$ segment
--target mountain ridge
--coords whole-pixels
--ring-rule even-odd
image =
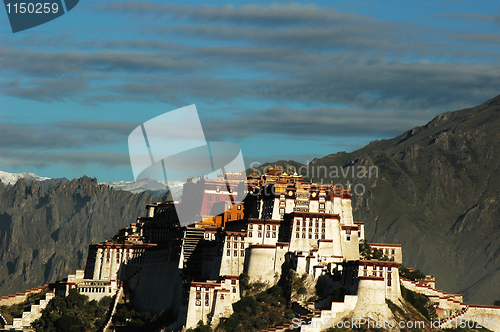
[[[428,273],[436,274],[438,287],[453,293],[463,293],[467,302],[490,304],[500,296],[500,245],[497,239],[500,234],[500,212],[498,208],[500,177],[498,173],[500,162],[497,152],[500,148],[500,95],[478,106],[439,115],[425,125],[411,129],[391,139],[372,142],[366,146],[350,153],[341,152],[316,159],[309,167],[354,166],[378,166],[379,178],[346,178],[354,184],[362,184],[366,190],[364,195],[353,197],[354,214],[366,224],[367,237],[373,241],[394,242],[403,244],[405,264],[419,268]]]
[[[44,190],[39,182],[20,179],[14,185],[0,186],[0,295],[7,295],[59,280],[83,266],[86,259],[88,244],[99,242],[111,237],[121,228],[126,226],[137,217],[144,215],[145,205],[153,201],[151,195],[145,192],[138,194],[113,189],[106,185],[98,184],[95,178],[84,177],[65,183],[60,183]]]

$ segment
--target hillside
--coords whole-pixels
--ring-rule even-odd
[[[347,179],[366,188],[364,195],[353,195],[354,218],[365,222],[367,238],[373,242],[398,243],[403,244],[404,262],[405,266],[413,266],[437,277],[437,287],[449,292],[462,293],[468,303],[491,304],[500,297],[500,125],[500,95],[477,107],[441,114],[426,125],[412,129],[399,136],[389,140],[375,141],[351,154],[343,152],[316,159],[309,166],[309,174],[325,167],[331,172],[333,166],[344,167],[356,167],[354,179],[350,171],[346,178],[340,173],[333,183],[346,183]],[[357,166],[378,166],[378,176],[358,178]],[[358,185],[358,193],[363,188]],[[314,180],[322,179],[314,176]]]
[[[69,182],[57,184],[44,190],[39,182],[21,179],[14,185],[0,185],[0,296],[22,291],[51,282],[65,277],[79,268],[84,268],[88,245],[111,238],[119,229],[129,224],[138,216],[144,215],[144,206],[153,200],[149,193],[133,194],[129,192],[112,190],[109,186],[98,184],[96,179],[83,177]]]

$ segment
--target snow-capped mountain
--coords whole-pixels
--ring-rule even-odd
[[[155,196],[163,196],[166,192],[166,181],[157,181],[149,178],[145,178],[134,181],[127,181],[105,182],[99,183],[113,187],[116,190],[122,190],[134,193],[138,193],[146,191]],[[44,188],[57,184],[63,181],[67,182],[68,180],[64,178],[58,179],[52,179],[48,177],[43,177],[30,172],[14,173],[4,172],[6,171],[0,171],[0,179],[4,185],[10,184],[13,185],[21,178],[25,178],[31,181],[35,180],[41,182]],[[182,194],[183,184],[185,183],[178,181],[169,181],[168,184],[173,198],[178,199]]]
[[[167,181],[159,181],[148,178],[144,178],[136,181],[127,181],[105,182],[101,183],[111,186],[116,190],[122,190],[129,191],[133,193],[137,193],[147,191],[153,194],[164,194],[166,190]],[[184,183],[180,181],[168,181],[168,185],[174,199],[177,199],[182,193],[183,185]]]
[[[28,179],[30,181],[36,180],[37,181],[43,181],[48,180],[51,178],[39,176],[36,174],[30,172],[14,173],[10,173],[2,171],[0,171],[0,180],[5,184],[15,184],[19,179],[24,178]]]

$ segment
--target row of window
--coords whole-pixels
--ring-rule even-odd
[[[266,232],[266,238],[275,238],[277,237],[277,233],[275,232]],[[257,236],[258,238],[262,238],[262,232],[257,232]],[[251,232],[248,232],[248,236],[251,237],[253,237],[253,232],[249,231]]]
[[[103,293],[107,290],[105,288],[101,287],[93,287],[89,288],[79,288],[79,292],[86,293]],[[111,292],[111,287],[109,290],[110,294]]]
[[[316,228],[319,228],[319,222],[314,222],[313,224],[313,221],[309,221],[308,225],[310,226],[308,227],[312,227],[313,225],[314,224]],[[305,227],[307,226],[307,222],[306,221],[302,221],[302,226]],[[301,224],[301,223],[298,219],[296,222],[296,226],[300,226]],[[322,222],[321,225],[323,228],[326,227],[326,223],[324,222]]]
[[[320,233],[320,229],[318,228],[314,228],[314,233]],[[309,233],[313,233],[313,228],[310,228],[308,229]],[[321,228],[321,233],[325,233],[325,228]],[[307,230],[307,228],[302,228],[302,232],[306,232]],[[300,229],[298,226],[295,231],[299,232],[300,230]]]
[[[242,250],[243,249],[245,248],[245,243],[242,242],[240,246]],[[238,243],[235,242],[233,245],[233,246],[236,250],[238,247]],[[227,244],[227,248],[231,248],[231,243],[228,242]]]
[[[244,241],[244,237],[242,236],[237,236],[239,235],[233,236],[230,235],[226,237],[226,240],[231,241]]]
[[[263,225],[255,225],[258,226],[257,229],[258,230],[263,230]],[[253,224],[249,224],[248,227],[249,230],[253,230],[254,228],[253,229]],[[271,226],[270,225],[266,225],[266,230],[271,230]],[[277,230],[277,226],[275,225],[273,225],[272,228],[272,230]]]
[[[245,256],[245,252],[246,251],[242,250],[240,252],[240,257],[244,257]],[[238,252],[239,251],[235,250],[234,249],[233,254],[234,252],[233,257],[237,257],[238,256]],[[231,256],[231,250],[226,250],[226,256]]]
[[[313,239],[313,235],[312,234],[300,233],[296,233],[296,238],[300,238],[304,239],[308,238],[309,239]],[[315,234],[314,237],[314,239],[319,239],[319,234]],[[321,239],[325,239],[325,234],[321,234]]]

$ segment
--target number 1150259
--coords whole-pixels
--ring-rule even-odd
[[[7,3],[6,6],[8,14],[12,13],[17,14],[23,14],[27,13],[32,14],[41,14],[56,13],[59,11],[59,7],[57,3],[20,3],[16,2],[14,3]]]

